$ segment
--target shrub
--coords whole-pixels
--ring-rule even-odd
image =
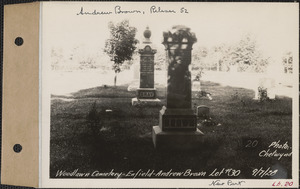
[[[102,128],[102,122],[100,114],[97,110],[96,100],[92,105],[88,113],[87,117],[87,121],[90,128],[93,134],[98,135],[99,130]]]

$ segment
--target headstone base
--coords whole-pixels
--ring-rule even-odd
[[[132,106],[142,105],[143,107],[143,105],[146,106],[156,106],[161,105],[161,100],[157,99],[159,98],[153,99],[144,99],[132,98]]]
[[[162,131],[160,127],[158,126],[154,126],[152,130],[152,137],[154,145],[154,147],[158,150],[190,150],[200,148],[204,141],[204,134],[198,129],[195,131]]]
[[[187,131],[187,132],[191,131],[195,131],[197,126],[197,117],[192,109],[168,109],[164,106],[163,106],[159,113],[159,124],[160,128],[164,131]]]

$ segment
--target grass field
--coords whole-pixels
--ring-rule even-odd
[[[199,129],[205,133],[204,142],[198,150],[178,152],[163,152],[154,150],[151,136],[152,126],[158,125],[158,117],[161,106],[143,107],[131,107],[131,101],[136,95],[134,91],[127,92],[127,86],[110,87],[110,86],[93,88],[79,91],[68,97],[58,96],[52,96],[51,105],[50,177],[55,178],[58,169],[72,171],[79,168],[81,172],[92,172],[96,170],[108,171],[112,169],[116,171],[143,170],[166,170],[183,171],[189,169],[196,171],[205,171],[209,173],[215,169],[230,168],[242,171],[238,178],[271,178],[269,177],[252,177],[252,169],[269,168],[280,170],[273,178],[291,178],[291,157],[284,157],[279,160],[275,157],[266,158],[258,156],[259,152],[267,148],[271,143],[279,140],[283,143],[287,142],[291,147],[292,141],[292,99],[284,97],[277,96],[275,101],[253,101],[254,91],[241,88],[223,86],[210,82],[202,82],[202,89],[212,94],[212,100],[205,98],[193,98],[193,106],[206,105],[210,107],[211,122],[199,121]],[[165,104],[165,88],[158,86],[158,96]],[[249,141],[258,141],[254,147],[246,147]],[[217,178],[227,178],[228,176],[224,174]],[[286,152],[278,148],[277,152]],[[209,177],[207,173],[203,178]]]

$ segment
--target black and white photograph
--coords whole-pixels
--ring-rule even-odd
[[[137,187],[234,188],[261,187],[265,188],[280,187],[290,188],[298,186],[298,177],[299,145],[299,6],[293,3],[240,3],[168,2],[41,2],[40,67],[41,169],[41,187]]]

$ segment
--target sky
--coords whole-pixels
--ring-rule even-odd
[[[192,3],[182,2],[171,3],[143,2],[132,2],[130,3],[118,2],[43,2],[42,11],[42,43],[47,57],[50,48],[55,47],[62,48],[66,52],[75,46],[82,45],[86,47],[91,54],[104,47],[104,41],[109,37],[108,22],[112,21],[116,23],[125,19],[129,20],[131,25],[136,27],[138,30],[136,37],[141,41],[143,40],[143,33],[147,25],[152,32],[151,40],[155,46],[163,48],[162,42],[162,33],[169,30],[175,25],[184,25],[190,28],[196,34],[197,42],[193,47],[202,46],[208,48],[225,43],[235,43],[248,33],[252,34],[255,37],[259,47],[266,56],[270,56],[278,59],[284,52],[288,51],[299,52],[298,48],[299,42],[298,33],[299,23],[298,16],[299,12],[297,3],[214,3],[196,2]],[[111,14],[85,15],[77,15],[82,10],[90,13],[95,10],[98,12],[112,12]],[[126,11],[140,11],[145,14],[134,13],[120,14],[115,13],[116,6],[120,6],[119,10]],[[153,10],[153,6],[162,10],[172,10],[177,13],[149,13]],[[189,13],[181,13],[181,10],[185,10]]]

